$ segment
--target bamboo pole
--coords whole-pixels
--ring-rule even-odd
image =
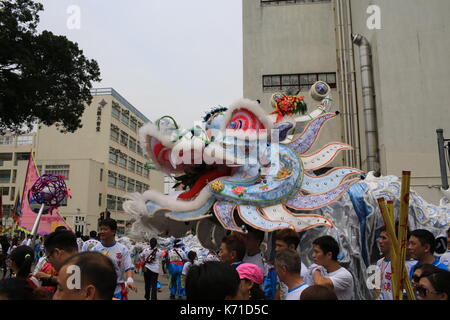
[[[393,205],[390,205],[392,212],[391,216],[390,210],[384,198],[377,199],[380,209],[389,237],[391,244],[391,251],[390,249],[391,259],[392,291],[394,301],[395,300],[398,300],[398,283],[399,283],[397,279],[398,275],[397,271],[395,268],[399,252],[398,251],[399,246],[395,232],[395,227],[393,219],[390,218],[393,216]]]
[[[394,245],[391,239],[391,267],[392,281],[391,279],[392,287],[392,294],[394,300],[399,300],[401,295],[400,292],[401,290],[400,285],[401,273],[398,272],[399,268],[398,269],[399,261],[399,253],[397,249],[398,247]],[[391,224],[392,224],[394,230],[394,234],[389,236],[392,240],[394,238],[398,241],[397,237],[395,233],[395,222],[394,201],[389,199],[387,202],[387,207]]]
[[[401,274],[404,275],[400,280],[400,285],[399,283],[401,289],[406,289],[407,294],[409,299],[415,299],[414,291],[410,282],[405,265],[407,244],[407,239],[408,217],[409,207],[410,185],[410,181],[411,171],[402,171],[402,180],[400,200],[400,209],[398,231],[398,240],[400,247],[400,252],[397,270],[400,270]],[[400,299],[402,299],[404,295],[400,295]]]
[[[395,233],[395,226],[394,222],[391,218],[390,210],[384,198],[377,199],[384,222],[391,242],[391,267],[392,275],[393,295],[394,299],[400,299],[401,293],[400,295],[397,287],[394,292],[394,286],[398,285],[397,275],[402,274],[401,280],[406,289],[407,295],[409,300],[415,300],[414,290],[413,290],[406,268],[403,268],[403,272],[399,273],[398,268],[396,269],[394,261],[396,261],[400,254],[400,247],[399,242]],[[399,259],[404,266],[405,259]],[[391,206],[391,207],[393,211],[393,206]],[[394,281],[395,278],[397,281]]]

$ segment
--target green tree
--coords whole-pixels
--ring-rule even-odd
[[[58,36],[46,30],[39,34],[36,29],[39,22],[39,11],[43,11],[43,5],[31,0],[0,0],[0,134],[9,131],[21,133],[31,130],[33,124],[40,123],[49,126],[55,124],[61,132],[73,132],[81,127],[81,117],[87,104],[93,100],[90,91],[93,81],[100,81],[100,71],[96,61],[87,59],[76,43],[70,41],[64,36]]]

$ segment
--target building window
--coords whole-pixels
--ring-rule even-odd
[[[136,132],[137,130],[137,120],[135,118],[131,117],[130,122],[130,128],[134,131]]]
[[[125,109],[123,109],[121,114],[120,121],[126,125],[128,126],[129,122],[129,110]]]
[[[17,175],[17,171],[18,170],[14,169],[13,168],[12,179],[11,183],[16,183]]]
[[[139,144],[137,144],[137,152],[139,155],[143,155],[143,150]]]
[[[134,173],[136,169],[136,160],[130,157],[128,165],[128,170]]]
[[[15,193],[16,189],[15,187],[11,187],[10,201],[15,201]]]
[[[107,209],[112,210],[116,210],[116,204],[117,200],[116,196],[110,195],[108,193],[107,198]]]
[[[116,149],[110,147],[109,152],[109,162],[114,163],[112,164],[117,164],[118,160],[118,155],[120,152],[120,150]]]
[[[119,157],[119,166],[122,168],[126,169],[127,167],[127,155],[122,153],[121,153]]]
[[[142,193],[142,183],[138,181],[136,181],[136,192],[141,193]]]
[[[149,186],[150,185],[145,184],[141,185],[143,186],[143,190],[144,192],[150,189]]]
[[[128,145],[128,134],[122,131],[121,130],[120,139],[120,144],[122,144],[122,145],[127,147]]]
[[[135,139],[131,137],[130,136],[129,143],[129,149],[133,151],[134,152],[136,152],[137,144],[137,143],[136,139]]]
[[[24,153],[16,153],[15,162],[14,160],[14,165],[17,166],[19,160],[20,161],[28,161],[30,156],[30,153],[28,152]]]
[[[103,170],[101,167],[100,172],[100,181],[104,180],[103,179]]]
[[[0,166],[1,166],[5,165],[2,163],[5,161],[12,161],[13,155],[12,153],[0,153]]]
[[[13,136],[0,136],[0,145],[9,145],[13,144]]]
[[[148,169],[144,167],[143,170],[143,176],[147,178],[149,178],[149,170]]]
[[[102,207],[102,193],[99,193],[98,202],[98,206],[101,207]]]
[[[70,165],[46,165],[45,169],[45,173],[47,174],[51,174],[63,176],[65,180],[69,180]]]
[[[135,180],[129,178],[128,180],[127,191],[128,192],[134,192],[135,190]]]
[[[111,125],[110,134],[111,141],[112,140],[118,142],[119,140],[119,128],[117,126],[113,125]]]
[[[112,116],[116,118],[116,119],[120,119],[121,109],[118,103],[117,103],[113,101],[112,104]]]
[[[10,183],[11,179],[11,170],[0,170],[0,183]]]
[[[143,168],[143,164],[141,162],[137,162],[136,173],[140,175],[142,175]]]
[[[112,187],[116,187],[117,183],[117,173],[110,171],[108,171],[108,186]]]
[[[3,195],[8,196],[9,194],[9,187],[0,187],[0,195]]]
[[[33,136],[18,136],[17,139],[17,145],[32,145],[33,143]]]
[[[263,75],[263,92],[290,91],[298,91],[305,92],[309,91],[311,87],[315,82],[319,80],[327,82],[331,88],[336,88],[336,73],[310,73],[306,74],[299,74],[277,75]]]
[[[124,211],[123,209],[123,205],[122,207],[124,200],[125,202],[125,199],[120,197],[117,197],[117,211]]]
[[[117,187],[120,189],[125,190],[126,188],[126,177],[121,175],[119,175],[119,178]]]

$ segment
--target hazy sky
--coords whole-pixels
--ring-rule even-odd
[[[93,87],[112,87],[152,121],[166,114],[171,115],[183,126],[192,126],[193,121],[197,120],[212,106],[227,105],[242,97],[242,15],[241,0],[94,0],[39,0],[45,7],[41,13],[39,30],[45,29],[59,35],[65,35],[72,41],[77,42],[88,58],[94,59],[99,63],[102,81]],[[74,12],[70,6],[76,6]]]

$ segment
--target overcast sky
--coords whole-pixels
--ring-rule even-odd
[[[198,120],[211,106],[228,105],[242,97],[242,15],[241,0],[99,0],[40,0],[45,10],[41,12],[39,30],[48,30],[59,35],[65,35],[72,41],[77,42],[88,58],[94,59],[99,63],[102,81],[93,87],[112,87],[152,121],[166,114],[171,115],[184,127],[192,126],[194,120]],[[69,8],[75,4],[75,11]]]

